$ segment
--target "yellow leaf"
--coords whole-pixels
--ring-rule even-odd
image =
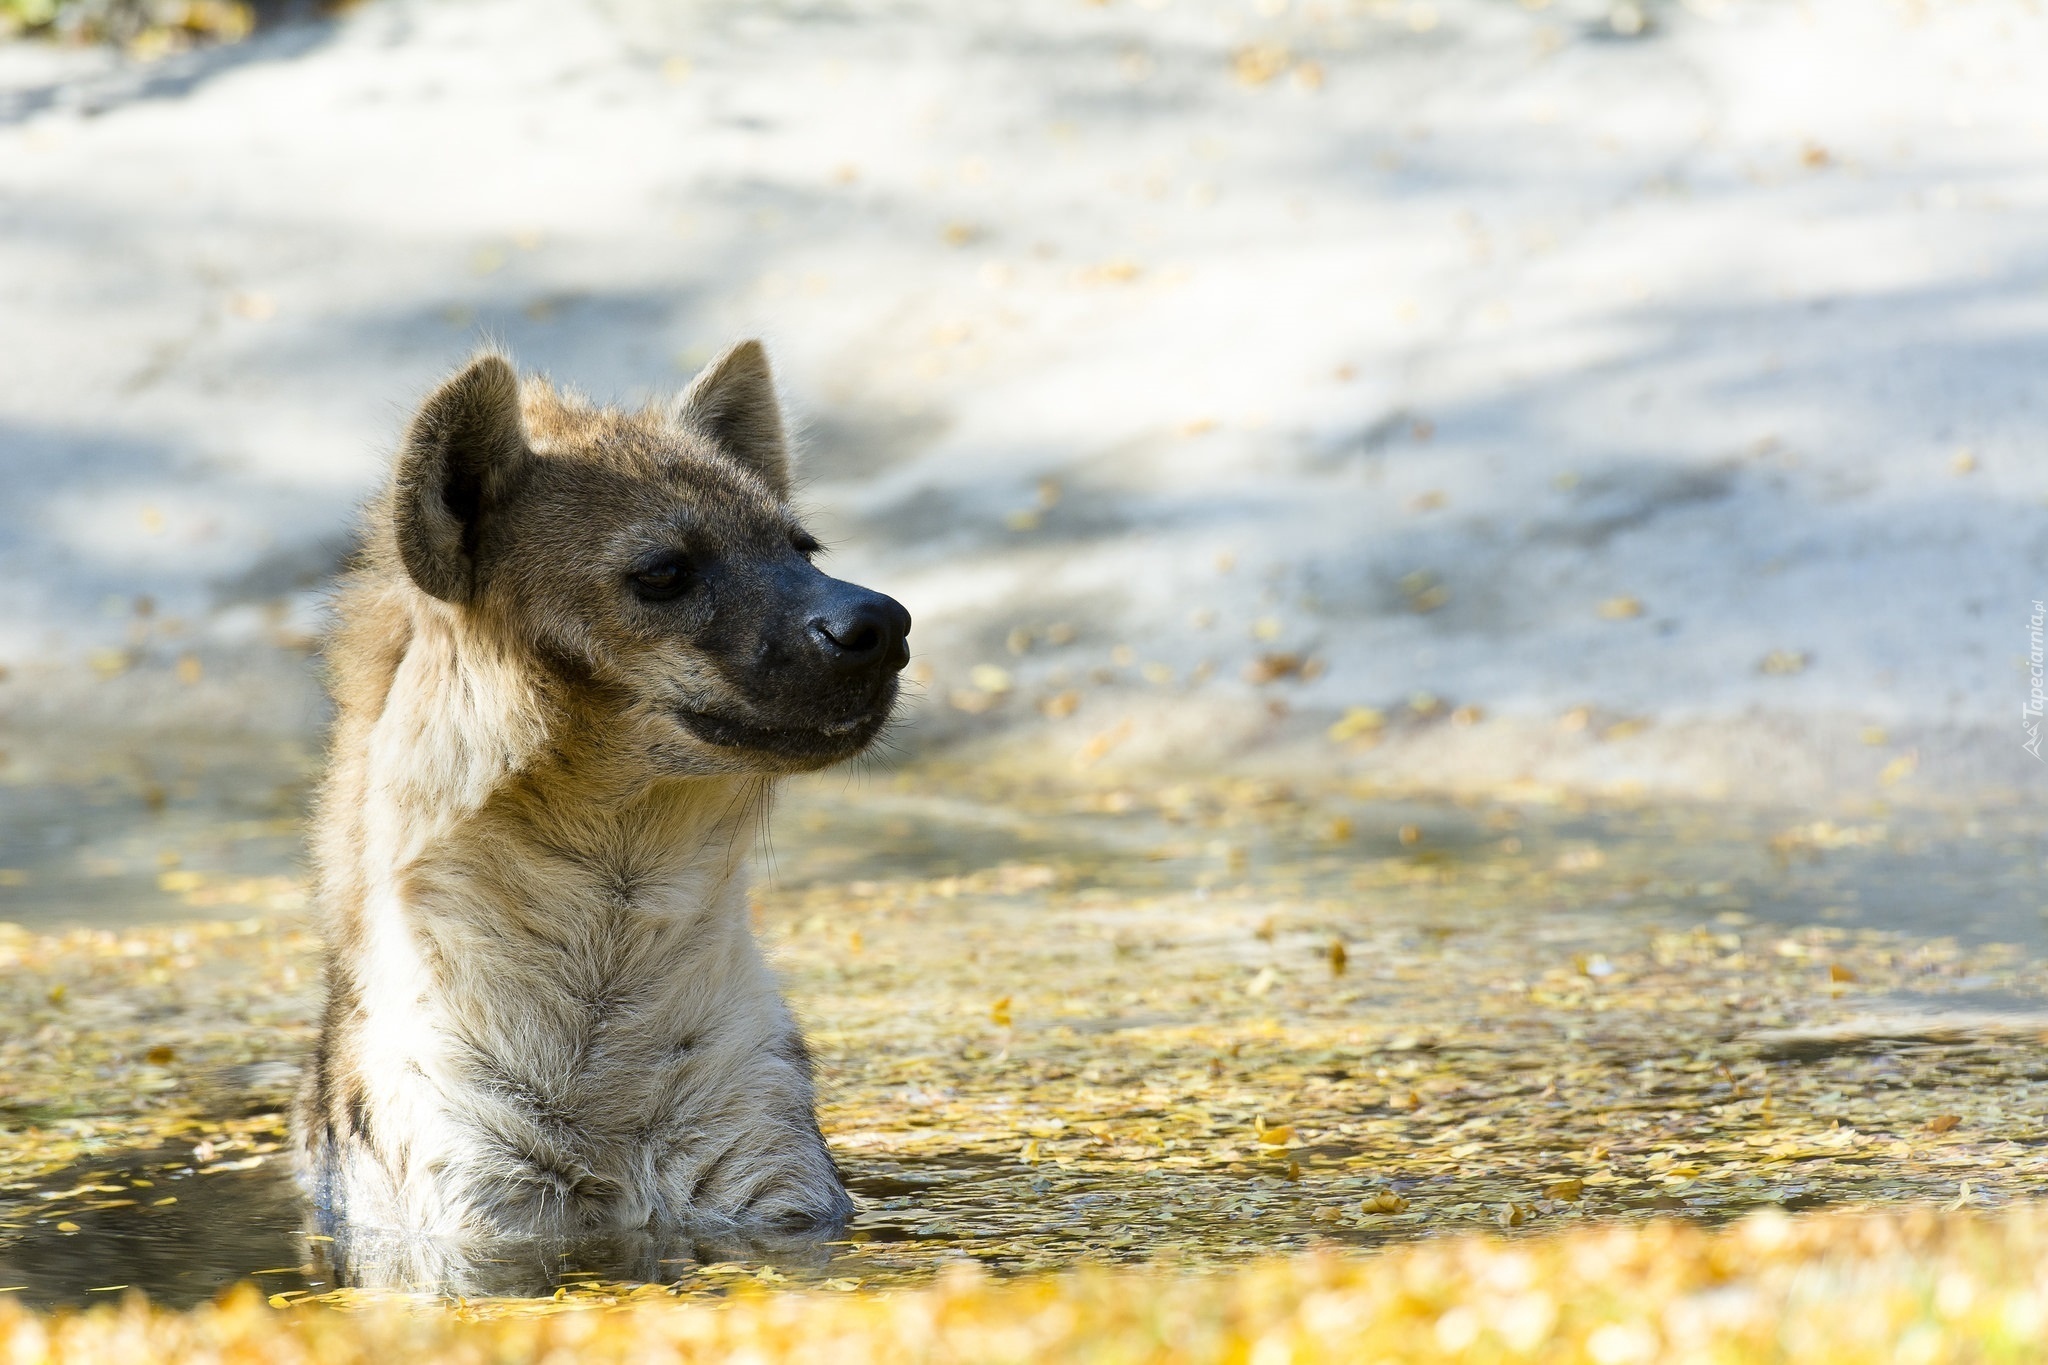
[[[1003,1027],[1010,1027],[1012,1023],[1011,1006],[1012,1000],[1011,996],[1005,996],[995,1001],[990,1010],[990,1019],[996,1024]]]
[[[1543,1191],[1544,1197],[1563,1202],[1575,1202],[1582,1198],[1585,1190],[1585,1180],[1574,1177],[1557,1181],[1545,1187]]]
[[[1640,599],[1630,595],[1622,595],[1603,600],[1598,607],[1598,614],[1602,619],[1613,620],[1632,619],[1643,615],[1644,607]]]
[[[1232,72],[1239,83],[1248,86],[1264,85],[1287,70],[1290,63],[1290,54],[1284,46],[1268,43],[1241,48],[1232,56]]]
[[[1286,1146],[1294,1137],[1292,1126],[1283,1124],[1264,1128],[1258,1135],[1258,1140],[1263,1144],[1271,1146]]]
[[[1076,713],[1081,701],[1081,695],[1077,690],[1067,689],[1044,698],[1039,704],[1039,711],[1050,719],[1062,719]]]
[[[1939,1134],[1949,1132],[1958,1127],[1961,1121],[1960,1116],[1953,1114],[1943,1114],[1933,1118],[1926,1125],[1929,1131]]]
[[[1331,742],[1341,743],[1375,734],[1385,726],[1385,717],[1381,711],[1368,707],[1352,707],[1347,709],[1342,718],[1328,728],[1327,737]]]

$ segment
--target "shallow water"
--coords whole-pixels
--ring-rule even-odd
[[[505,1247],[423,1289],[472,1295],[617,1294],[636,1282],[720,1294],[737,1279],[844,1287],[911,1282],[964,1255],[1004,1273],[1103,1259],[1210,1263],[1319,1243],[1363,1247],[1445,1231],[1670,1214],[1717,1220],[1751,1210],[1941,1198],[2004,1200],[2032,1189],[2042,1080],[2033,1040],[2047,1018],[2042,832],[2024,812],[1836,818],[1511,799],[1459,804],[1255,783],[1069,791],[834,779],[793,788],[777,813],[761,925],[820,1047],[829,1132],[860,1210],[844,1234],[812,1242]],[[298,780],[287,765],[220,763],[159,800],[121,774],[6,789],[0,916],[41,931],[122,926],[78,982],[158,951],[137,924],[242,915],[246,961],[186,944],[173,1004],[114,982],[95,998],[112,1066],[131,1066],[153,1018],[185,1020],[178,1059],[139,1070],[183,1129],[111,1100],[0,1102],[17,1179],[0,1192],[0,1289],[43,1304],[83,1303],[132,1288],[183,1305],[245,1278],[286,1297],[329,1295],[349,1276],[334,1246],[308,1239],[275,1112],[310,1013],[312,960],[296,906]],[[242,1011],[202,1024],[209,992],[249,992],[255,972],[274,982],[274,1042]],[[179,1069],[237,1030],[237,1064]],[[66,1165],[37,1164],[37,1142],[71,1153]],[[133,1133],[176,1133],[138,1148]]]

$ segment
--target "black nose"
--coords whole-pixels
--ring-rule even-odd
[[[901,671],[909,661],[907,639],[912,619],[905,608],[889,596],[849,586],[809,621],[809,632],[834,670],[848,674],[871,670]]]

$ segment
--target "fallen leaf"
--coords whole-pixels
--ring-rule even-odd
[[[1231,65],[1234,77],[1240,84],[1250,87],[1264,85],[1285,72],[1290,63],[1290,54],[1284,46],[1269,43],[1243,47],[1233,54]]]
[[[1643,603],[1638,598],[1628,595],[1610,597],[1598,605],[1598,614],[1602,619],[1613,620],[1624,620],[1640,617],[1644,611]]]
[[[1341,743],[1377,734],[1385,726],[1385,717],[1381,711],[1368,707],[1350,707],[1325,733],[1331,742]]]
[[[1259,655],[1245,670],[1245,679],[1256,685],[1263,685],[1286,678],[1298,676],[1304,672],[1308,661],[1303,655],[1291,652],[1273,652]]]
[[[1077,711],[1081,701],[1081,694],[1076,690],[1068,689],[1053,694],[1041,700],[1038,707],[1041,713],[1052,719],[1062,719],[1072,715]]]

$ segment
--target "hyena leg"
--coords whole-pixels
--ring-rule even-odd
[[[854,1209],[816,1120],[808,1060],[796,1039],[735,1062],[715,1093],[695,1095],[676,1117],[661,1164],[660,1183],[670,1212],[682,1221],[739,1227],[832,1229],[844,1224]]]

